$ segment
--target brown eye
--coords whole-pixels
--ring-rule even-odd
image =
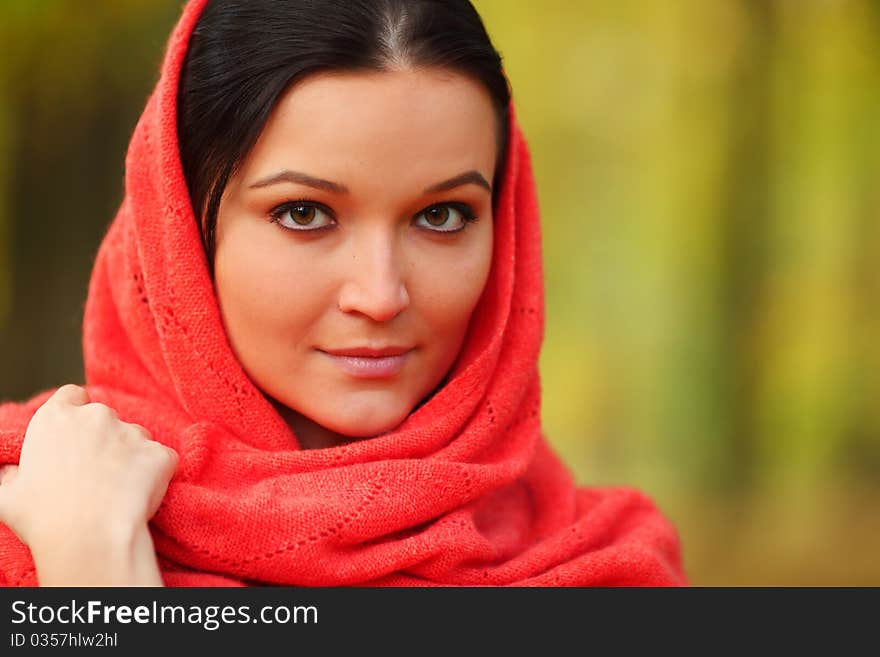
[[[300,225],[308,225],[314,220],[315,214],[315,210],[314,206],[309,206],[302,205],[291,208],[290,215],[294,222]]]
[[[421,226],[436,233],[455,233],[464,229],[468,223],[476,220],[476,215],[469,206],[459,203],[444,203],[431,206],[421,211],[415,218]]]
[[[449,208],[446,206],[436,206],[425,211],[425,217],[430,224],[434,226],[441,226],[449,219]]]
[[[299,201],[284,204],[271,212],[272,221],[289,230],[298,231],[313,231],[331,227],[336,223],[329,210],[318,204]]]

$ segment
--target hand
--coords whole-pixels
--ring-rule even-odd
[[[87,391],[75,385],[64,385],[36,411],[26,431],[19,466],[7,466],[0,475],[0,517],[32,551],[41,583],[46,584],[44,572],[70,586],[69,573],[81,581],[89,570],[103,583],[139,583],[115,580],[137,577],[144,583],[161,584],[147,524],[160,505],[177,465],[177,452],[154,441],[143,427],[121,421],[112,409],[100,403],[89,403]]]

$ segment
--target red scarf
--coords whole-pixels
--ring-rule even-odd
[[[181,166],[176,135],[176,89],[190,34],[206,0],[189,2],[169,42],[161,77],[134,132],[126,158],[126,196],[100,247],[90,282],[83,327],[85,373],[90,397],[116,409],[121,419],[148,427],[154,439],[177,449],[181,463],[150,528],[167,585],[283,584],[288,585],[684,585],[676,532],[644,494],[625,488],[579,488],[541,436],[538,361],[544,322],[539,216],[526,141],[512,117],[508,158],[496,213],[492,271],[460,354],[443,387],[389,434],[330,449],[300,450],[295,435],[242,370],[226,339]],[[32,414],[52,392],[47,391],[25,403],[0,405],[0,463],[17,463],[25,429]],[[30,551],[5,526],[0,525],[0,585],[37,585]]]

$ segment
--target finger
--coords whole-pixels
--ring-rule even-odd
[[[72,384],[64,384],[50,397],[50,401],[60,402],[69,404],[79,406],[89,403],[90,399],[86,389],[80,386]]]
[[[5,464],[0,467],[0,486],[10,483],[17,474],[18,470],[18,466],[13,464]]]
[[[179,456],[178,452],[174,449],[166,445],[165,448],[168,452],[172,462],[175,468],[179,460]]]
[[[178,454],[174,449],[154,440],[150,439],[145,441],[151,457],[153,459],[152,464],[158,468],[154,471],[160,474],[160,477],[170,479],[176,470],[179,460]]]
[[[156,441],[152,441],[162,448],[166,457],[163,470],[168,479],[172,477],[177,468],[179,461],[179,456],[177,451],[170,447]]]
[[[154,482],[148,504],[147,514],[149,519],[155,515],[161,505],[177,467],[179,458],[177,452],[171,448],[157,443],[163,448],[166,456]]]
[[[81,405],[80,408],[85,412],[91,413],[95,418],[102,419],[109,418],[113,420],[119,421],[119,417],[117,412],[114,408],[99,402],[90,402]]]
[[[139,424],[133,423],[126,423],[132,430],[135,434],[139,436],[145,440],[152,440],[152,435],[148,429],[143,426]]]
[[[12,526],[12,512],[14,505],[12,501],[12,490],[9,484],[17,473],[18,467],[14,465],[4,465],[0,467],[0,521],[8,526]]]

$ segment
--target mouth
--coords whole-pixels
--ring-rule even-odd
[[[405,347],[389,346],[380,348],[359,347],[329,350],[317,350],[332,360],[337,367],[352,377],[366,379],[389,378],[398,374],[403,368],[413,348]]]

